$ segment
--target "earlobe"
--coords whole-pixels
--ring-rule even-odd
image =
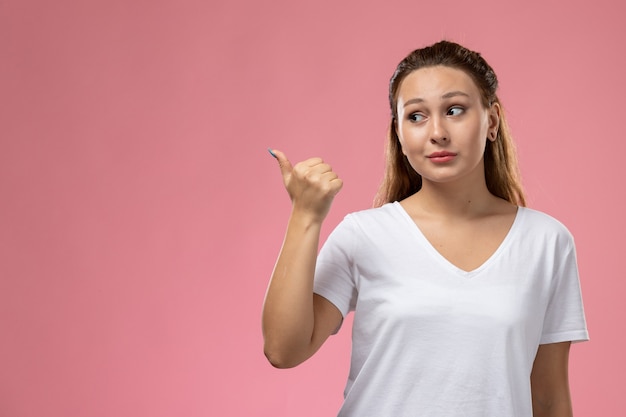
[[[488,139],[493,142],[497,139],[497,136],[499,125],[501,108],[498,102],[493,103],[490,109],[489,120],[489,130]]]

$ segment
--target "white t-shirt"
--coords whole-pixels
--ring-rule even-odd
[[[344,316],[354,310],[351,365],[340,416],[377,417],[532,417],[530,375],[538,344],[588,340],[579,283],[574,243],[571,235],[563,225],[546,214],[520,207],[510,231],[494,254],[481,266],[470,272],[463,271],[449,262],[432,246],[398,202],[348,215],[331,234],[320,252],[316,269],[314,291],[332,302]]]

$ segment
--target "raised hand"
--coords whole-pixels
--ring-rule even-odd
[[[335,195],[341,190],[343,183],[331,167],[320,158],[310,158],[293,166],[282,151],[272,150],[271,152],[278,161],[282,175],[284,184],[291,199],[294,212],[310,216],[317,221],[322,221],[327,215]]]
[[[283,243],[267,291],[263,309],[263,319],[264,351],[271,364],[281,369],[295,366],[313,355],[324,342],[341,323],[342,314],[333,304],[313,291],[317,254],[322,223],[330,208],[334,197],[342,189],[343,182],[321,158],[311,158],[293,166],[282,152],[269,150],[278,160],[284,183],[293,205]]]

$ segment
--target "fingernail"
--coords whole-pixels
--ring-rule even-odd
[[[268,148],[268,151],[271,155],[272,156],[275,158],[277,158],[276,154],[273,152],[271,148]]]

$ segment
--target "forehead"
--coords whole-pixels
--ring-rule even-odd
[[[447,93],[453,91],[461,91],[473,97],[480,97],[480,93],[473,79],[465,72],[458,69],[445,66],[432,66],[418,69],[407,75],[401,83],[398,92],[398,104],[413,98],[431,99],[438,98]]]

